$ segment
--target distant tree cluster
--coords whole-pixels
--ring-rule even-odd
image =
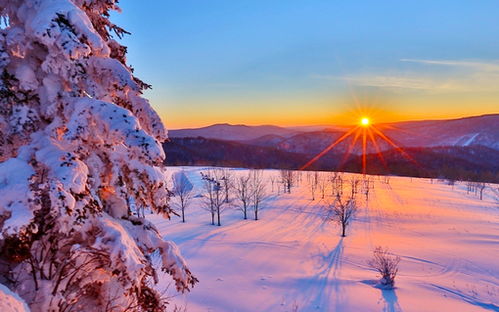
[[[395,150],[383,152],[384,162],[380,160],[378,154],[367,154],[367,174],[374,175],[392,175],[429,178],[452,179],[458,181],[482,181],[492,183],[499,183],[499,176],[498,157],[496,151],[482,146],[471,146],[467,147],[409,148],[404,149],[416,162],[410,161]],[[165,149],[168,149],[169,155],[167,159],[169,165],[202,165],[251,168],[297,169],[310,159],[310,155],[287,152],[271,147],[263,147],[228,141],[200,138],[173,138],[165,144]],[[316,162],[308,169],[319,170],[329,170],[333,168],[344,172],[361,173],[363,169],[357,156],[349,158],[342,166],[340,161],[341,155],[331,155]]]
[[[476,182],[468,181],[466,184],[467,189],[467,193],[474,193],[475,195],[479,195],[480,200],[483,200],[483,193],[487,186],[487,183],[483,182]]]
[[[262,208],[262,202],[268,197],[267,188],[267,184],[264,178],[263,173],[259,170],[251,170],[246,174],[233,175],[230,169],[214,169],[201,173],[203,182],[203,197],[205,209],[209,211],[211,216],[211,223],[215,225],[215,217],[217,221],[216,224],[221,227],[221,213],[227,209],[232,208],[241,210],[244,219],[248,219],[248,213],[252,211],[254,220],[259,220],[259,213]]]

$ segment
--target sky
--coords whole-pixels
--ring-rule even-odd
[[[443,119],[499,112],[499,1],[423,1],[419,1],[245,0],[150,0],[144,1],[120,0],[121,13],[112,15],[112,21],[131,32],[122,42],[128,49],[128,63],[134,67],[136,75],[154,87],[145,94],[169,129],[203,126],[216,123],[247,124],[272,124],[281,126],[351,124],[366,115],[376,122],[429,119]]]

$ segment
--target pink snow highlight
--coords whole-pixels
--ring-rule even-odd
[[[26,303],[15,293],[11,291],[6,287],[0,283],[0,311],[5,312],[29,312],[30,310]]]
[[[366,203],[363,193],[358,198],[359,210],[347,231],[347,238],[340,238],[340,226],[324,221],[326,200],[312,200],[305,180],[289,194],[272,193],[268,181],[268,192],[273,195],[264,202],[260,221],[242,220],[242,213],[236,209],[224,211],[221,227],[209,225],[209,213],[201,208],[200,199],[196,197],[186,213],[187,224],[178,221],[173,225],[155,217],[150,217],[164,235],[176,242],[200,282],[189,294],[173,298],[176,304],[185,305],[189,311],[292,311],[295,306],[301,311],[493,311],[499,310],[499,268],[496,263],[499,256],[499,218],[497,185],[490,185],[482,202],[473,194],[467,194],[465,184],[457,184],[453,187],[441,181],[423,179],[391,177],[389,185],[383,182],[383,178],[372,177],[375,187]],[[374,248],[378,245],[389,248],[390,252],[402,258],[393,292],[375,287],[379,275],[366,264],[371,259]],[[201,192],[200,172],[207,168],[183,167],[194,187],[195,195]],[[265,170],[263,176],[278,175],[277,171]],[[343,174],[345,181],[358,174]],[[246,170],[233,169],[235,174],[244,174]],[[173,172],[181,168],[168,168]]]

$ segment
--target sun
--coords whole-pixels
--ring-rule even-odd
[[[364,118],[361,118],[360,123],[360,125],[364,127],[368,127],[370,124],[370,119],[366,117],[362,117]]]

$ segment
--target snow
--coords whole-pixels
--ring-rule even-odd
[[[272,194],[263,204],[260,221],[243,220],[240,210],[233,209],[224,211],[221,227],[210,225],[210,215],[201,206],[200,198],[195,198],[186,212],[186,224],[174,219],[174,224],[155,216],[150,217],[162,234],[175,242],[188,262],[192,272],[200,281],[190,293],[173,298],[173,304],[187,307],[188,311],[282,311],[321,311],[499,311],[499,305],[499,198],[496,185],[490,185],[482,201],[473,194],[467,194],[465,184],[448,185],[442,181],[423,179],[391,177],[387,185],[382,178],[372,177],[374,184],[367,203],[363,193],[358,195],[359,210],[347,231],[347,237],[341,239],[339,225],[323,221],[327,213],[323,205],[333,197],[329,194],[325,200],[312,200],[305,178],[289,195],[272,192],[268,181],[268,192]],[[375,287],[379,275],[367,265],[376,246],[387,247],[393,254],[401,257],[394,290],[386,290]],[[198,167],[168,168],[173,175],[182,169],[194,186],[195,195],[203,192],[200,172],[208,169]],[[264,175],[268,180],[271,175],[279,175],[277,171],[265,170]],[[234,169],[234,174],[245,174],[246,170]],[[345,181],[349,180],[354,174],[343,174]],[[168,288],[168,281],[162,281],[162,288]],[[345,183],[346,194],[350,183]]]
[[[34,174],[33,168],[24,161],[18,158],[12,158],[0,164],[0,172],[2,173],[0,176],[0,198],[2,198],[2,204],[0,204],[0,215],[3,215],[5,210],[9,212],[10,217],[5,220],[3,224],[3,231],[0,235],[0,239],[4,234],[13,234],[29,223],[33,217],[32,211],[26,208],[28,199],[26,194],[29,194],[29,188],[27,184],[28,179]]]
[[[108,56],[110,52],[108,47],[100,36],[97,35],[88,17],[74,4],[70,1],[49,0],[38,2],[26,2],[23,7],[19,10],[21,17],[29,21],[26,25],[26,33],[32,33],[46,45],[50,46],[55,43],[68,53],[71,58],[76,58],[89,55],[92,52],[99,52],[99,55]],[[72,39],[73,34],[69,31],[65,30],[61,31],[54,26],[54,21],[59,15],[66,17],[71,25],[79,35],[80,37],[84,37],[93,49],[93,51],[88,47],[78,41],[78,39]],[[37,10],[32,10],[34,6]],[[28,16],[21,16],[24,14]]]
[[[475,139],[480,133],[476,133],[471,135],[470,136],[469,138],[465,138],[464,137],[465,141],[462,145],[464,146],[468,146],[472,144]]]
[[[37,88],[38,84],[34,71],[26,64],[22,64],[16,68],[16,77],[18,77],[20,84],[21,89],[26,90],[33,90]]]
[[[5,312],[29,312],[30,310],[25,302],[15,293],[11,291],[6,287],[0,283],[0,311]]]

